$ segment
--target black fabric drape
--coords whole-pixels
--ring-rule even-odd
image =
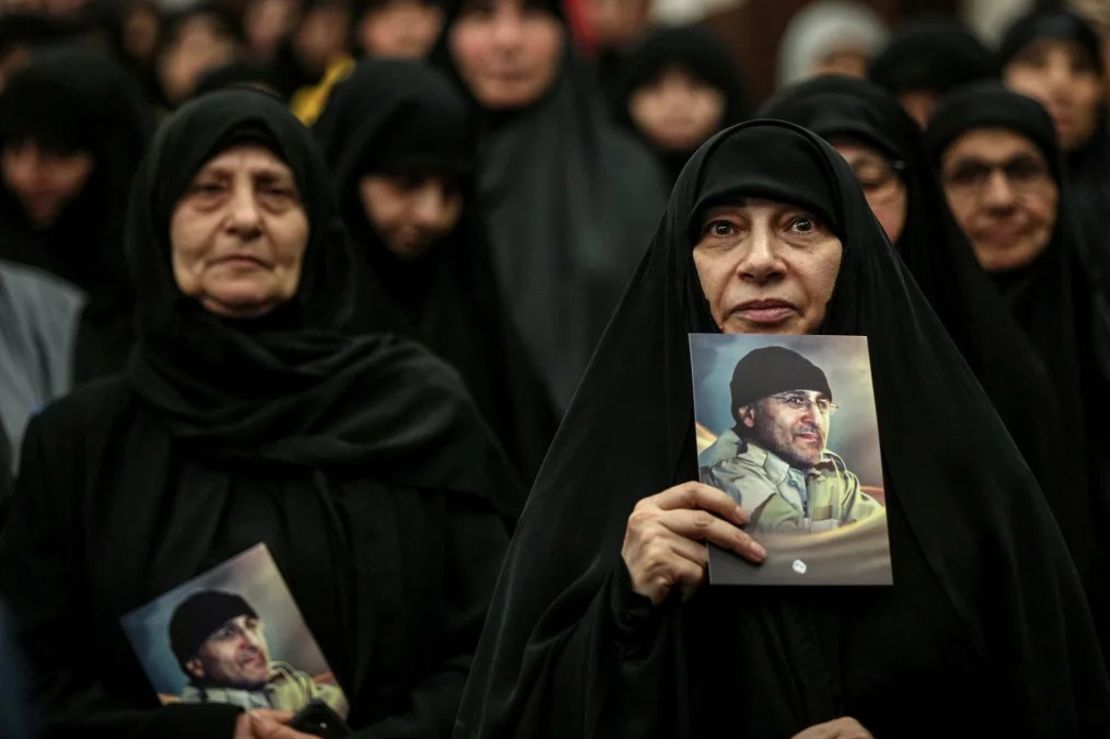
[[[1102,736],[1107,732],[1108,682],[1076,572],[1036,483],[986,397],[874,219],[849,167],[827,143],[790,123],[758,121],[728,129],[699,150],[678,180],[666,217],[611,323],[551,450],[509,547],[459,718],[457,737],[702,737],[726,727],[736,736],[780,738],[839,715],[852,715],[880,736],[996,733],[1034,737]],[[633,594],[619,553],[629,514],[637,500],[697,476],[687,332],[714,331],[692,262],[693,214],[708,197],[756,196],[790,202],[800,182],[821,179],[844,246],[842,267],[822,332],[868,335],[882,448],[895,586],[875,589],[709,588],[683,605],[676,596],[651,613],[647,600]]]
[[[0,182],[0,257],[45,269],[81,289],[88,297],[75,357],[75,376],[78,382],[121,370],[135,341],[132,323],[133,298],[122,250],[125,206],[132,179],[149,139],[152,124],[139,90],[125,69],[97,50],[74,46],[45,50],[35,55],[29,65],[15,73],[0,98],[0,145],[30,140],[63,151],[87,151],[94,157],[94,169],[87,183],[50,226],[38,229],[27,218],[16,196]]]
[[[361,738],[444,736],[450,731],[493,579],[522,496],[517,478],[470,401],[457,374],[417,345],[389,335],[351,337],[342,333],[352,302],[346,278],[352,265],[338,223],[326,167],[311,135],[276,98],[258,91],[217,92],[184,105],[158,134],[137,181],[128,223],[128,251],[137,279],[141,340],[127,376],[98,382],[47,408],[29,426],[10,524],[0,544],[0,590],[10,601],[35,677],[36,706],[47,721],[46,736],[230,737],[238,709],[219,705],[159,706],[119,623],[119,617],[258,542],[266,543],[352,707],[350,722]],[[271,147],[292,169],[311,229],[295,298],[265,317],[253,320],[219,319],[179,293],[170,265],[169,221],[174,206],[198,169],[211,157],[244,137]]]
[[[458,370],[487,422],[496,433],[523,477],[530,482],[538,469],[558,422],[545,388],[524,349],[500,293],[489,252],[487,231],[475,188],[476,141],[466,101],[439,72],[421,63],[408,61],[366,60],[334,91],[315,129],[336,179],[341,212],[354,240],[358,299],[355,323],[369,331],[391,331],[419,341]],[[392,253],[367,218],[359,191],[360,179],[370,173],[417,175],[422,173],[454,175],[461,189],[464,204],[460,224],[421,255],[405,261]]]
[[[1090,586],[1095,533],[1091,516],[1088,475],[1083,467],[1075,464],[1068,434],[1072,410],[1062,408],[1054,386],[1036,350],[1011,315],[1008,307],[977,262],[969,243],[952,218],[917,126],[892,97],[871,82],[843,77],[821,77],[786,89],[759,109],[762,116],[782,119],[804,126],[827,140],[847,137],[873,147],[903,166],[899,173],[906,191],[906,215],[903,232],[894,246],[992,402],[1038,480],[1064,532],[1074,559]],[[1038,407],[1038,423],[1029,423],[1029,407]]]
[[[510,313],[531,356],[560,412],[566,408],[611,314],[665,205],[664,176],[648,152],[614,124],[592,69],[574,50],[568,38],[557,77],[539,100],[521,111],[480,111],[478,188],[490,229],[492,257]],[[458,81],[447,47],[451,29],[461,10],[461,2],[449,6],[445,31],[432,57]]]
[[[998,78],[998,59],[970,31],[955,22],[938,19],[928,19],[908,23],[896,29],[884,48],[871,63],[868,70],[868,77],[883,88],[895,94],[918,91],[929,91],[942,94],[955,87],[981,79]]]
[[[650,141],[635,125],[628,108],[631,96],[639,88],[653,81],[668,68],[678,68],[710,85],[725,97],[725,107],[715,132],[748,118],[751,107],[739,67],[724,42],[708,28],[695,24],[658,29],[630,48],[620,66],[614,114],[617,120],[638,137],[645,147],[653,151],[668,176],[668,184],[672,184],[696,147],[685,151],[667,151]]]

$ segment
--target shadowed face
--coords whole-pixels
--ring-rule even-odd
[[[94,159],[90,153],[81,151],[66,153],[53,151],[32,140],[4,146],[0,160],[4,183],[17,197],[31,223],[38,228],[47,228],[55,222],[65,208],[83,189],[88,182],[94,168]]]
[[[546,92],[556,78],[563,51],[564,33],[559,21],[547,10],[519,0],[467,0],[448,35],[449,48],[460,77],[479,104],[488,109],[499,110],[519,109],[535,102]]]
[[[258,690],[266,684],[269,672],[269,654],[261,619],[248,615],[240,615],[227,621],[207,638],[198,650],[197,654],[185,664],[186,671],[196,682],[206,685],[216,685],[249,690]]]
[[[771,395],[738,409],[739,421],[748,431],[745,435],[762,448],[775,454],[793,467],[804,470],[812,467],[820,462],[827,445],[832,407],[828,397],[822,392],[799,389]]]

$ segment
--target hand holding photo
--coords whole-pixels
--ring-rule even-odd
[[[298,711],[320,700],[345,719],[349,704],[306,625],[267,547],[261,543],[123,617],[120,621],[162,703],[221,703],[235,705],[247,710],[257,708]]]
[[[751,516],[746,529],[769,553],[764,563],[756,565],[710,545],[709,578],[712,584],[889,585],[892,581],[878,431],[866,337],[690,334],[700,480],[726,493]]]

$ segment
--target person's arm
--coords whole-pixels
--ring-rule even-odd
[[[846,482],[842,503],[842,523],[851,523],[865,520],[884,511],[884,506],[863,491],[856,475],[850,472],[845,472]]]
[[[12,512],[0,544],[0,586],[11,612],[15,638],[25,655],[31,675],[32,708],[37,713],[43,736],[88,737],[113,736],[158,739],[232,738],[240,709],[224,705],[148,706],[131,705],[110,691],[111,670],[117,666],[97,660],[92,649],[99,635],[90,632],[88,617],[94,610],[82,574],[88,570],[82,555],[79,492],[82,483],[79,444],[66,443],[66,429],[55,422],[62,421],[49,411],[31,422],[24,440],[21,466]]]

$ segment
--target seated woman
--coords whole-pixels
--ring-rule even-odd
[[[632,131],[655,153],[672,184],[692,153],[713,134],[746,118],[749,108],[739,68],[725,43],[709,29],[697,24],[659,29],[632,48],[621,67],[621,85],[617,99],[616,118]]]
[[[846,161],[817,135],[782,121],[756,121],[726,130],[700,149],[679,179],[663,222],[609,329],[553,444],[510,546],[461,709],[457,737],[697,737],[720,734],[764,738],[833,736],[894,736],[995,735],[1063,737],[1106,735],[1110,692],[1080,582],[1036,483],[981,389],[880,229]],[[861,588],[705,587],[706,541],[758,563],[766,553],[742,530],[749,516],[721,491],[698,484],[687,332],[867,335],[882,449],[894,586]]]
[[[183,106],[160,132],[136,184],[128,226],[129,257],[139,280],[140,343],[127,375],[90,385],[45,410],[29,428],[12,514],[0,548],[0,590],[13,612],[18,638],[36,677],[35,700],[49,736],[92,735],[242,737],[269,735],[274,723],[218,702],[160,707],[143,669],[149,655],[129,645],[119,618],[245,550],[264,543],[352,709],[348,721],[363,737],[440,736],[449,734],[511,521],[521,500],[515,475],[468,399],[457,375],[412,342],[385,336],[347,337],[336,332],[351,314],[350,263],[332,201],[328,172],[312,137],[277,99],[259,91],[216,92]],[[180,637],[172,627],[173,652],[194,675],[189,657],[223,619],[243,619],[253,611],[223,609]]]
[[[364,60],[334,92],[315,128],[338,183],[341,214],[355,243],[359,301],[357,321],[368,330],[392,331],[418,340],[458,370],[485,418],[528,483],[534,478],[555,430],[555,411],[510,319],[491,263],[486,226],[475,188],[476,138],[465,100],[437,70],[416,61]]]
[[[1062,528],[1073,558],[1089,584],[1095,535],[1090,512],[1088,475],[1074,463],[1067,422],[1072,411],[1064,408],[1036,350],[977,261],[971,247],[950,213],[918,128],[893,97],[872,83],[850,77],[820,77],[785,89],[760,109],[761,116],[786,120],[804,126],[832,144],[851,166],[871,209],[992,402],[1038,480]],[[1029,405],[1039,408],[1037,424],[1028,423]]]

